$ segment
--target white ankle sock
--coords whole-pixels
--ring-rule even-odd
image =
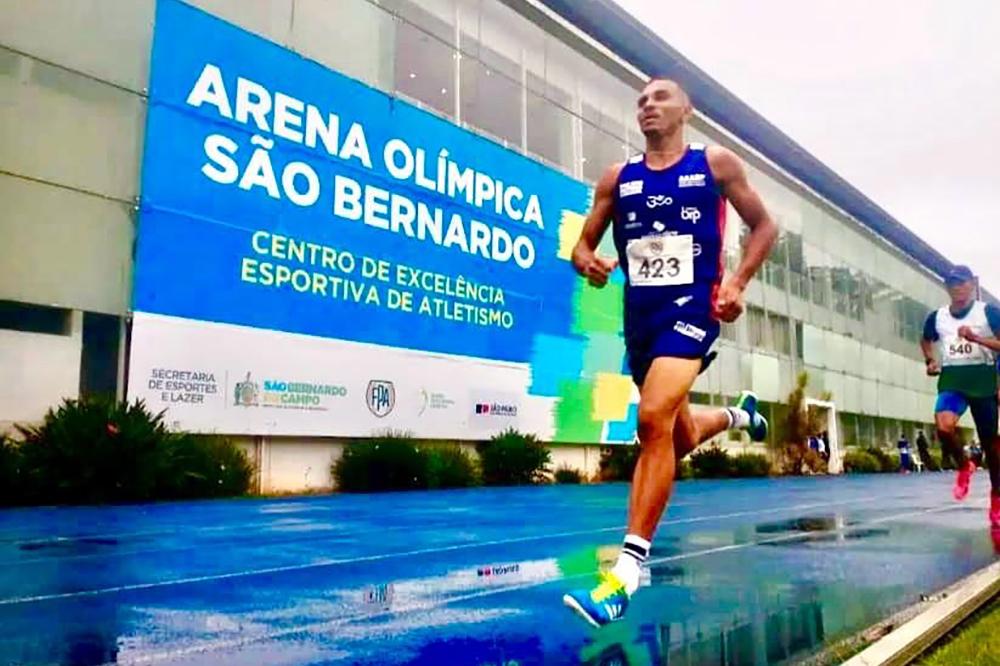
[[[729,417],[730,422],[729,429],[742,429],[750,426],[750,414],[745,410],[733,407],[727,407],[725,410]]]
[[[638,589],[641,571],[641,565],[648,556],[651,543],[638,535],[628,534],[625,539],[623,546],[612,572],[625,586],[626,592],[631,596]]]

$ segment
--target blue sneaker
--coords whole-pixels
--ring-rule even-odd
[[[747,429],[747,431],[753,441],[759,442],[763,441],[767,438],[768,428],[768,423],[766,418],[757,411],[758,405],[758,397],[751,391],[742,391],[736,407],[745,411],[750,415],[750,424]]]
[[[563,596],[563,603],[575,612],[592,626],[599,628],[622,618],[628,606],[629,596],[623,583],[610,571],[599,573],[600,583],[592,590],[576,590]]]

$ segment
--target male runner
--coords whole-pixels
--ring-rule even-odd
[[[719,331],[719,321],[732,322],[743,312],[743,290],[769,252],[778,232],[756,191],[749,185],[741,160],[729,149],[686,144],[683,129],[693,110],[688,95],[674,80],[652,79],[638,97],[637,119],[646,140],[646,153],[608,168],[596,185],[593,205],[573,254],[573,267],[595,287],[603,287],[619,261],[625,274],[624,334],[632,376],[639,388],[638,433],[642,447],[633,478],[629,507],[628,532],[616,564],[593,590],[577,590],[564,596],[564,603],[596,627],[620,619],[639,583],[640,566],[648,556],[651,540],[668,501],[673,484],[676,460],[697,446],[708,432],[749,425],[754,440],[766,437],[766,424],[756,412],[756,397],[745,393],[737,409],[691,413],[687,396]],[[740,267],[722,283],[724,215],[728,199],[751,231]],[[597,256],[596,249],[611,222],[618,260]]]
[[[951,300],[951,304],[933,312],[926,318],[921,346],[929,375],[939,375],[937,400],[935,408],[935,425],[943,448],[948,446],[959,466],[953,493],[956,500],[965,500],[976,465],[967,458],[956,436],[957,422],[967,409],[971,411],[989,470],[992,487],[989,520],[993,527],[1000,528],[1000,457],[999,453],[996,355],[1000,350],[1000,309],[976,299],[975,276],[967,266],[957,266],[946,276],[946,284]]]

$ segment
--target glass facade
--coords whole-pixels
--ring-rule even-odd
[[[141,0],[112,8],[91,0],[80,4],[102,8],[68,14],[48,5],[21,4],[0,29],[0,87],[14,103],[0,106],[0,125],[14,133],[0,135],[0,182],[15,204],[0,214],[0,229],[11,242],[0,250],[0,299],[41,303],[123,317],[127,312],[131,264],[129,211],[136,198],[154,0]],[[281,0],[247,13],[243,0],[196,0],[192,3],[329,67],[402,98],[588,183],[595,181],[608,164],[623,159],[643,144],[633,116],[638,80],[625,66],[563,28],[537,24],[499,0]],[[722,329],[720,360],[697,381],[696,392],[719,405],[743,387],[755,388],[768,402],[781,402],[792,389],[798,372],[810,373],[810,395],[830,394],[840,410],[843,441],[884,443],[931,421],[934,383],[924,376],[918,343],[925,314],[947,299],[940,282],[912,259],[748,151],[706,117],[693,118],[689,140],[728,144],[744,154],[750,177],[782,229],[777,246],[749,291],[747,315]],[[44,263],[79,262],[78,244],[92,237],[101,240],[98,254],[115,256],[73,269],[74,280],[33,284],[18,269],[29,255]],[[731,209],[725,241],[727,267],[736,266],[745,232]],[[46,113],[45,134],[31,134],[38,113]],[[65,248],[40,239],[74,238]],[[115,36],[81,43],[84,34]]]

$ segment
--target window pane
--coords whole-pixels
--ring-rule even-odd
[[[455,0],[380,0],[380,5],[422,31],[431,34],[439,40],[450,45],[454,45],[455,33]]]
[[[614,163],[623,161],[626,156],[627,147],[622,140],[610,135],[587,122],[583,122],[583,174],[585,181],[596,182],[607,167]]]
[[[527,150],[572,173],[573,167],[573,117],[566,109],[530,90],[527,93]],[[541,82],[535,74],[528,73],[529,88],[532,82]]]
[[[866,287],[863,274],[859,271],[853,270],[851,274],[849,312],[849,316],[856,321],[864,321],[865,299]]]
[[[511,144],[520,147],[522,142],[521,127],[522,110],[521,105],[522,88],[520,84],[503,73],[483,63],[469,57],[465,57],[460,68],[462,121],[467,123]],[[496,62],[506,59],[484,46],[479,49],[482,54],[491,53],[490,60]],[[517,70],[518,64],[507,62]]]
[[[766,322],[765,314],[762,309],[754,307],[749,307],[747,311],[748,332],[749,344],[752,348],[766,348],[766,332],[765,334]]]
[[[771,347],[772,350],[785,355],[791,355],[791,338],[789,321],[787,317],[772,314],[768,317],[770,325],[772,342]]]
[[[335,6],[324,0],[296,0],[290,39],[291,45],[299,53],[339,72],[384,90],[392,90],[395,79],[393,73],[394,60],[390,53],[395,41],[394,33],[399,22],[386,11],[363,0],[339,0]]]
[[[67,309],[51,307],[0,300],[0,329],[56,335],[71,335],[71,311]]]
[[[528,49],[537,52],[545,46],[531,23],[512,9],[492,0],[464,0],[458,4],[461,30],[459,47],[462,52],[478,60],[493,71],[498,71],[518,82],[521,76],[522,51]]]
[[[831,272],[831,289],[833,297],[834,310],[839,314],[846,315],[848,311],[848,306],[850,295],[850,279],[849,270],[841,264],[835,267]]]
[[[120,319],[117,317],[86,312],[83,317],[82,348],[80,374],[80,394],[86,396],[99,396],[114,397],[116,393],[118,374]]]
[[[621,143],[624,143],[625,129],[620,119],[614,117],[606,114],[598,110],[586,102],[582,104],[582,116],[585,121],[593,125],[604,132],[622,140]]]
[[[804,257],[806,264],[807,272],[810,282],[810,292],[814,304],[824,307],[829,307],[829,282],[830,260],[827,254],[809,243],[804,243]]]
[[[400,22],[397,27],[395,60],[394,67],[396,90],[427,105],[448,117],[454,117],[455,98],[454,83],[454,69],[456,61],[456,51],[438,39],[406,22]]]

